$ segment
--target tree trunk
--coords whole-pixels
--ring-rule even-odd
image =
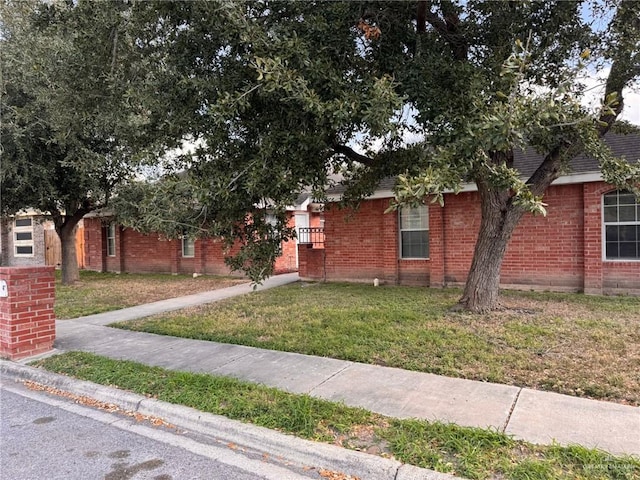
[[[497,308],[498,302],[500,275],[500,271],[507,246],[513,232],[524,212],[510,202],[510,196],[508,191],[494,191],[486,185],[478,183],[482,209],[481,224],[475,248],[471,267],[467,279],[462,297],[459,302],[457,309],[475,312],[484,312]]]
[[[56,229],[61,241],[62,261],[62,285],[70,285],[79,280],[79,272],[76,251],[76,242],[75,235],[78,222],[66,221],[61,227]]]

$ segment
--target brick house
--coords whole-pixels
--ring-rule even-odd
[[[501,270],[501,284],[508,288],[529,288],[592,293],[640,293],[640,205],[631,193],[618,191],[603,181],[596,161],[586,156],[580,156],[572,162],[572,173],[556,180],[546,193],[547,216],[525,215],[514,233],[508,247]],[[340,187],[328,191],[329,204],[325,205],[324,220],[324,244],[300,244],[300,276],[306,279],[336,281],[371,281],[375,278],[387,283],[438,286],[464,284],[470,267],[481,216],[479,199],[475,185],[469,185],[459,194],[445,194],[443,206],[432,204],[385,214],[391,198],[394,179],[385,179],[372,196],[363,201],[357,211],[348,211],[335,208],[341,194]],[[606,140],[615,154],[633,162],[640,160],[640,137],[635,135],[608,134]],[[532,151],[516,156],[516,167],[525,176],[530,175],[542,159]]]
[[[199,239],[186,238],[169,240],[157,234],[144,234],[129,228],[124,228],[110,220],[109,216],[94,213],[84,217],[84,257],[85,269],[104,272],[198,274],[226,275],[233,274],[225,263],[224,245],[222,239],[217,238]],[[321,207],[313,202],[308,194],[301,194],[295,204],[288,208],[288,226],[298,229],[320,226]],[[298,257],[297,240],[282,243],[282,252],[275,265],[275,273],[292,272],[298,270]]]

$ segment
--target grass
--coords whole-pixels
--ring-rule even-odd
[[[71,352],[34,362],[36,366],[93,382],[117,387],[170,402],[289,433],[308,439],[323,441],[396,458],[402,462],[474,479],[552,480],[573,479],[593,480],[612,479],[640,479],[640,460],[630,457],[614,457],[604,452],[580,447],[539,446],[516,440],[499,432],[424,421],[393,419],[363,410],[302,395],[286,393],[275,389],[223,377],[170,371],[127,361],[117,361],[87,353]]]
[[[458,290],[345,284],[302,284],[298,283],[217,303],[116,325],[123,328],[175,336],[247,345],[270,349],[303,353],[484,381],[489,381],[635,405],[640,405],[640,297],[612,297],[523,292],[503,292],[501,310],[484,315],[449,312],[461,294]]]
[[[83,270],[80,274],[80,281],[71,286],[62,285],[60,272],[56,271],[56,300],[54,309],[57,318],[62,319],[74,318],[166,299],[230,286],[247,280],[235,278],[215,276],[200,276],[196,278],[185,275],[153,274],[121,274],[96,272]]]

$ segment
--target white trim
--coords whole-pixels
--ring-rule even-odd
[[[430,221],[429,215],[430,213],[429,206],[425,205],[421,205],[414,208],[409,208],[409,210],[424,208],[425,210],[424,214],[426,218],[426,228],[402,228],[402,212],[403,208],[399,208],[397,217],[398,221],[398,259],[403,261],[406,260],[430,260]],[[402,232],[424,232],[427,231],[427,249],[428,253],[426,257],[403,257]]]
[[[562,176],[555,180],[551,185],[563,185],[570,184],[589,183],[605,181],[601,172],[586,172],[588,173],[575,174]]]
[[[604,181],[602,174],[599,172],[588,172],[576,174],[566,175],[560,177],[553,182],[552,185],[562,185],[588,183]],[[371,195],[364,198],[367,200],[381,199],[388,198],[394,198],[393,190],[389,189],[385,189],[381,190],[377,190]],[[477,191],[477,185],[474,183],[464,183],[459,192],[473,192]],[[342,194],[330,194],[326,196],[328,202],[339,202],[342,198]],[[454,190],[445,190],[444,193],[449,194],[454,193]],[[523,181],[528,180],[523,177]]]
[[[182,236],[181,241],[182,258],[195,258],[195,239],[191,237],[187,236]],[[193,254],[186,254],[185,251],[185,243],[186,241],[193,250]]]
[[[308,212],[294,213],[294,228],[296,233],[295,246],[296,244],[295,253],[295,264],[296,268],[299,268],[299,260],[298,247],[300,238],[300,234],[299,232],[300,228],[309,228],[311,219]],[[304,225],[299,225],[299,219],[304,219]]]
[[[117,252],[116,243],[116,226],[115,222],[111,222],[107,225],[106,238],[106,256],[111,258],[116,257]],[[110,240],[113,240],[113,249],[112,253],[110,253]],[[110,235],[113,233],[113,236]]]
[[[306,200],[299,204],[294,205],[290,205],[285,207],[286,211],[307,211],[308,207],[310,204],[312,199],[310,195]]]
[[[601,215],[601,254],[603,262],[612,263],[640,263],[640,258],[612,258],[610,259],[606,257],[606,229],[607,225],[612,225],[610,226],[631,225],[640,226],[640,218],[638,222],[611,222],[607,223],[605,222],[604,207],[605,207],[604,202],[605,195],[616,192],[620,190],[611,190],[600,195],[601,205],[600,211]],[[636,209],[639,204],[636,199]]]

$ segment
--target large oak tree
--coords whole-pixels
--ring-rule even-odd
[[[249,247],[270,239],[272,249],[257,248],[242,257],[237,266],[268,264],[276,253],[278,235],[255,226],[262,204],[282,208],[304,187],[324,188],[328,172],[341,171],[346,177],[346,201],[355,201],[372,192],[381,178],[400,175],[396,205],[441,199],[443,191],[458,189],[464,182],[476,182],[483,215],[473,261],[460,306],[473,311],[492,309],[497,303],[500,267],[510,236],[525,212],[544,213],[543,193],[569,167],[571,158],[586,150],[601,161],[607,180],[632,189],[637,187],[638,169],[614,159],[600,141],[624,108],[623,90],[640,76],[640,1],[525,1],[303,2],[265,0],[236,2],[146,2],[135,7],[137,35],[145,56],[156,59],[155,84],[144,96],[153,121],[164,121],[163,135],[173,139],[187,138],[199,145],[196,152],[173,165],[189,172],[147,189],[161,191],[161,199],[174,190],[189,202],[157,202],[138,195],[128,208],[130,223],[147,229],[182,230],[194,223],[229,237],[242,237]],[[608,71],[601,110],[592,113],[581,106],[579,74]],[[544,159],[530,178],[522,180],[513,168],[514,151],[531,144]],[[270,273],[268,268],[252,268],[254,277]]]
[[[135,137],[135,127],[139,113],[130,102],[130,83],[141,65],[131,61],[133,43],[125,36],[129,10],[125,3],[103,3],[99,7],[83,2],[45,2],[21,0],[3,2],[0,12],[1,92],[1,130],[2,160],[0,164],[1,200],[1,214],[9,215],[26,208],[33,208],[51,216],[62,245],[62,280],[66,285],[78,279],[75,238],[76,227],[84,215],[107,204],[115,188],[134,174],[135,157],[127,141]]]

